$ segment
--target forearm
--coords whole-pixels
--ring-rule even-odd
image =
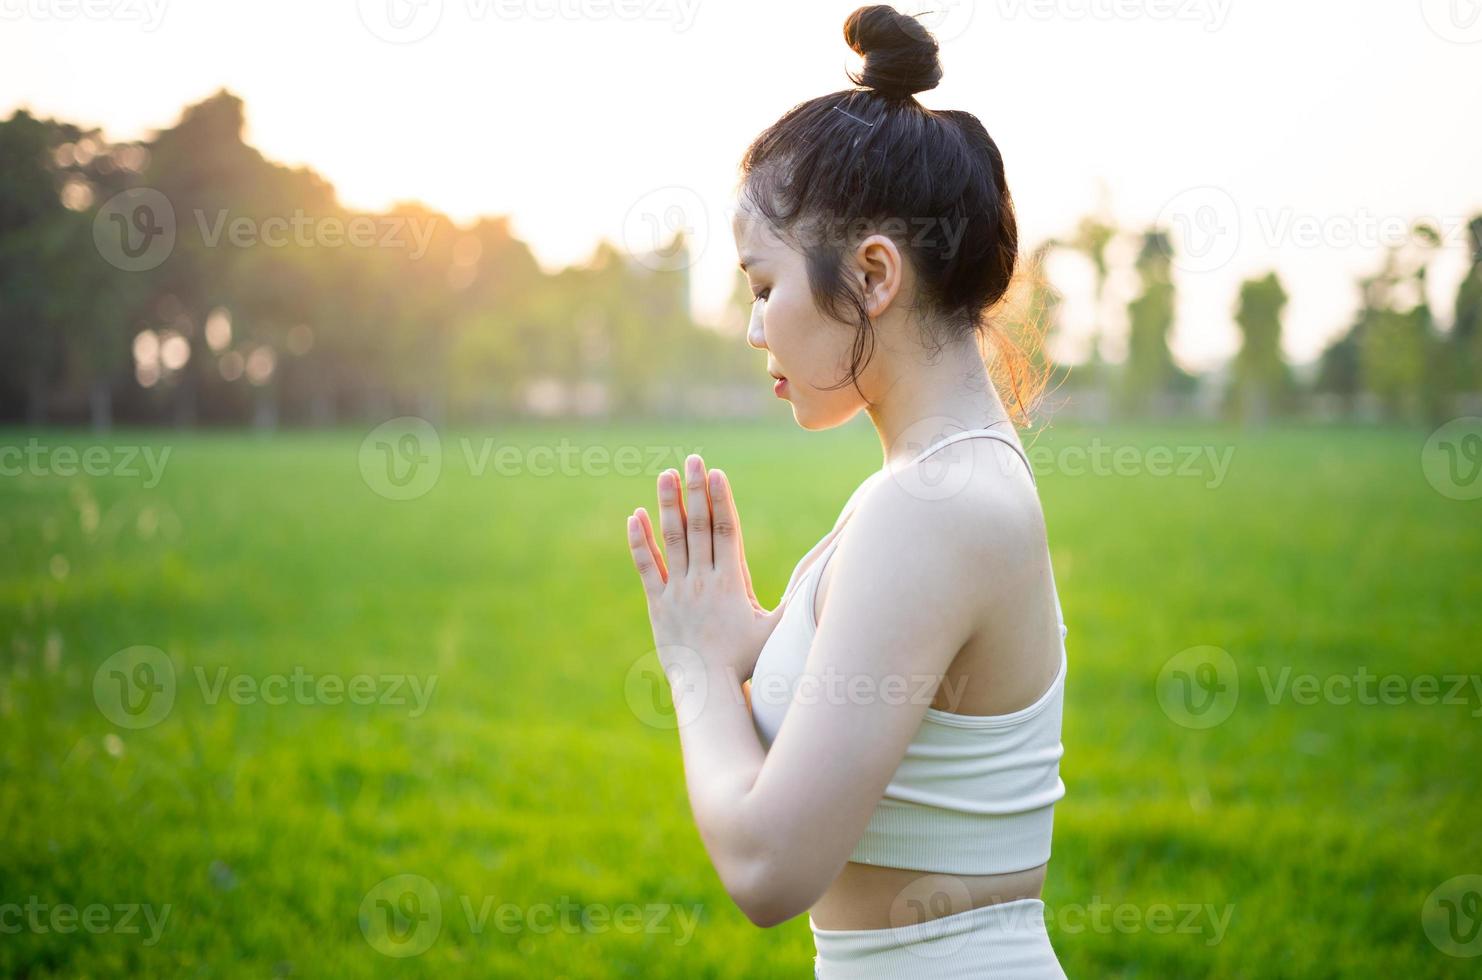
[[[688,794],[697,828],[714,866],[730,894],[746,912],[763,860],[759,830],[747,812],[748,796],[761,769],[766,754],[755,728],[740,681],[733,671],[706,663],[700,657],[691,656],[664,665],[674,700]]]

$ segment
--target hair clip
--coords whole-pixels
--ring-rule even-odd
[[[837,105],[833,105],[833,109],[840,112],[848,117],[869,127],[873,127],[876,123],[867,121],[848,112]]]

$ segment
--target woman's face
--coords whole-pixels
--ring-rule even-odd
[[[809,285],[804,256],[781,238],[765,219],[747,206],[742,198],[732,223],[738,254],[754,297],[747,337],[750,346],[768,353],[767,371],[786,379],[778,394],[791,404],[796,422],[804,429],[826,429],[845,423],[866,405],[853,383],[826,391],[824,388],[846,380],[857,326],[830,318],[816,308]]]

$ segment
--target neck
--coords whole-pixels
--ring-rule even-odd
[[[882,363],[882,396],[867,409],[881,442],[884,467],[889,468],[912,458],[933,441],[960,430],[982,428],[1008,420],[1008,414],[992,382],[973,335],[960,341],[947,344],[936,355],[921,349],[902,356],[893,363]],[[1012,426],[998,426],[1008,432]]]

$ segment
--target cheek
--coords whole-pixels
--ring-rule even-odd
[[[808,296],[798,296],[794,293],[774,290],[773,296],[764,304],[763,321],[768,344],[785,370],[800,371],[805,368],[811,368],[820,355],[819,344],[821,323]]]
[[[853,388],[847,387],[830,391],[822,390],[824,386],[836,384],[846,377],[854,333],[846,326],[828,319],[815,308],[811,294],[783,298],[774,294],[774,300],[768,303],[765,313],[765,333],[768,347],[794,387],[794,395],[806,395],[811,404],[820,400],[850,399]]]

